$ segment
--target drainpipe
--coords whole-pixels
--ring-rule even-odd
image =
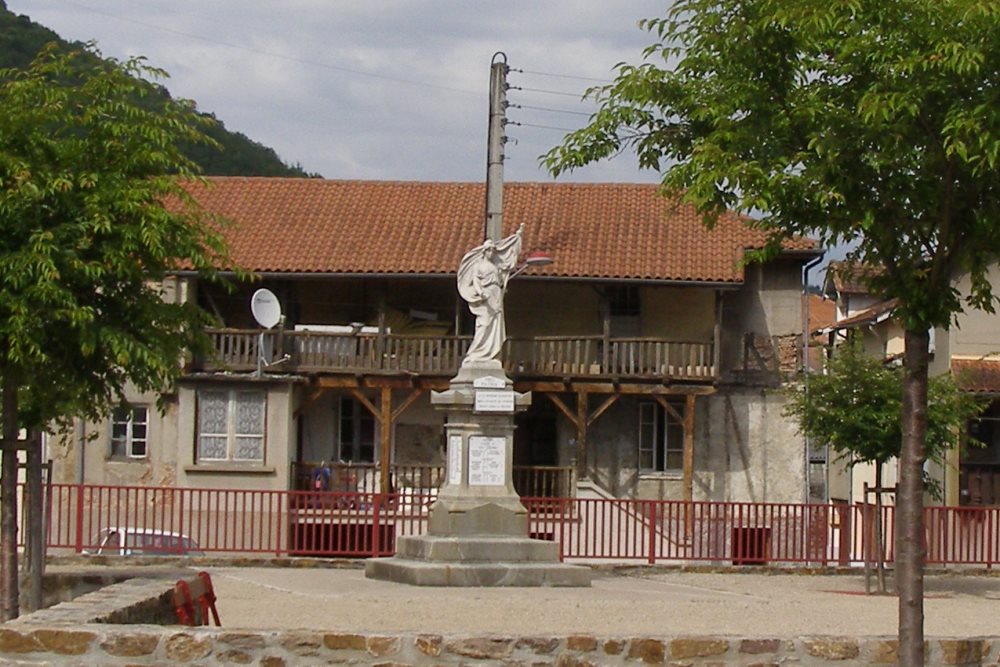
[[[809,342],[810,338],[809,323],[809,302],[808,279],[809,271],[823,259],[823,253],[804,264],[802,270],[802,339],[801,343],[802,352],[801,356],[803,373],[803,391],[808,397],[808,381],[811,370],[809,360]],[[807,434],[804,438],[804,473],[805,487],[803,500],[808,504],[811,486],[811,447],[809,438]],[[828,483],[823,494],[828,497]]]
[[[82,485],[85,480],[84,468],[85,464],[85,454],[84,450],[86,438],[85,426],[85,422],[83,418],[77,418],[75,427],[76,433],[76,485]]]

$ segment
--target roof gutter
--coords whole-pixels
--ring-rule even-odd
[[[685,287],[703,287],[734,290],[742,287],[744,281],[708,281],[698,280],[613,278],[596,276],[542,276],[529,274],[519,276],[517,280],[546,281],[619,283],[654,285],[663,285]],[[251,274],[263,279],[290,279],[319,280],[335,278],[364,278],[383,279],[387,278],[446,279],[455,280],[456,273],[409,273],[405,272],[387,273],[355,272],[301,272],[259,271]],[[174,271],[172,275],[180,277],[198,277],[199,272],[191,270]],[[226,277],[235,277],[236,273],[232,271],[219,271],[218,275]]]

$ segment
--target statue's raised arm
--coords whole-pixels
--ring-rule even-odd
[[[489,240],[466,253],[459,266],[457,281],[459,293],[468,302],[470,310],[476,318],[474,338],[470,347],[463,360],[463,366],[498,359],[506,337],[503,307],[504,295],[509,277],[516,267],[521,248],[523,224],[515,233],[497,242]]]

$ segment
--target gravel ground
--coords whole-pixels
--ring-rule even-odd
[[[591,589],[529,588],[427,588],[366,579],[362,570],[210,567],[223,625],[228,628],[306,629],[336,631],[462,633],[649,635],[704,634],[783,637],[810,635],[895,635],[898,600],[893,596],[864,596],[864,575],[722,574],[671,572],[596,573]],[[926,578],[925,629],[927,636],[996,636],[1000,630],[997,618],[1000,578],[968,575],[930,575]]]

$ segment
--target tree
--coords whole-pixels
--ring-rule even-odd
[[[185,268],[210,279],[229,262],[217,222],[203,214],[183,187],[183,181],[195,177],[196,167],[177,147],[184,142],[203,142],[205,121],[188,104],[170,102],[151,111],[142,101],[154,89],[140,78],[166,76],[140,59],[103,61],[91,45],[84,52],[60,53],[52,46],[41,53],[26,71],[0,70],[0,383],[3,395],[4,441],[0,488],[3,581],[0,620],[16,617],[18,610],[16,491],[17,457],[12,445],[19,428],[42,429],[56,420],[104,416],[129,385],[144,391],[168,387],[181,370],[180,360],[187,351],[205,349],[207,315],[193,304],[166,302],[159,287],[172,271]]]
[[[823,375],[810,376],[807,392],[798,387],[790,393],[786,413],[796,419],[803,434],[827,445],[851,466],[866,463],[875,465],[875,488],[882,488],[882,468],[885,463],[900,456],[902,437],[901,423],[903,378],[900,368],[885,365],[883,360],[866,354],[854,336],[845,343],[837,347]],[[947,451],[957,446],[968,421],[981,411],[982,407],[973,395],[961,391],[951,374],[930,378],[928,394],[928,425],[926,449],[928,459],[940,464],[944,462]],[[875,527],[879,590],[885,592],[881,538],[881,493],[876,493]],[[929,487],[933,495],[939,495],[939,488],[933,482]]]
[[[857,240],[856,260],[885,268],[869,285],[881,297],[900,299],[896,312],[905,330],[904,383],[896,555],[899,586],[900,664],[923,664],[923,504],[921,472],[926,455],[928,331],[931,326],[947,327],[964,305],[992,310],[994,300],[985,269],[1000,253],[1000,171],[1000,3],[988,0],[677,0],[666,16],[640,22],[656,37],[640,65],[620,64],[613,84],[590,91],[600,105],[587,126],[569,135],[542,159],[554,175],[634,147],[641,167],[661,170],[665,193],[694,204],[709,224],[726,208],[750,214],[772,240],[760,254],[773,253],[788,236],[811,235],[826,244]],[[958,295],[952,281],[962,271],[971,276],[972,294]]]

